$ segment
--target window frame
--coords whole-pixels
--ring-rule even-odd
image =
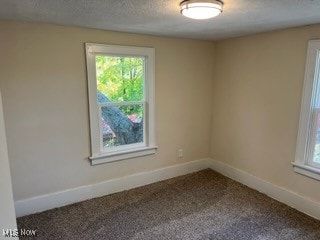
[[[155,153],[157,148],[156,144],[155,129],[155,67],[155,49],[153,48],[131,46],[85,43],[86,55],[87,77],[88,88],[89,110],[90,127],[91,153],[90,160],[92,165],[122,160],[137,157],[153,154]],[[143,119],[144,136],[144,140],[143,144],[139,143],[120,146],[115,148],[111,151],[105,151],[101,146],[101,135],[102,131],[101,124],[101,107],[97,100],[96,62],[95,57],[97,55],[105,55],[142,57],[145,59],[144,63],[143,100],[137,102],[143,102],[143,108],[145,119]],[[129,102],[124,102],[122,103],[116,103],[121,105]]]
[[[314,162],[311,158],[313,158],[315,142],[316,117],[316,113],[320,111],[319,108],[312,107],[316,100],[316,95],[318,95],[320,90],[320,40],[310,40],[308,43],[308,48],[304,82],[300,116],[299,127],[295,160],[293,163],[294,171],[298,173],[315,179],[320,180],[320,164]]]

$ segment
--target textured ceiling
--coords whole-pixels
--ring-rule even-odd
[[[320,23],[320,0],[224,0],[224,12],[216,18],[205,20],[193,20],[183,17],[179,12],[179,6],[180,0],[0,0],[0,19],[9,19],[50,23],[79,26],[94,28],[154,35],[191,38],[200,39],[221,39],[284,28],[311,24]]]

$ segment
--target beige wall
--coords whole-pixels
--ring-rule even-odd
[[[208,156],[250,173],[258,177],[320,202],[319,182],[294,173],[291,164],[294,159],[305,64],[307,43],[309,39],[320,37],[320,25],[286,30],[221,41],[215,44],[211,42],[181,39],[155,37],[71,27],[4,21],[0,21],[1,54],[6,57],[0,58],[0,88],[2,89],[14,194],[15,201],[98,182],[117,177],[208,157]],[[90,166],[88,159],[90,152],[87,91],[84,42],[156,47],[156,91],[157,141],[159,148],[156,155],[95,166]],[[185,155],[184,159],[177,159],[177,148],[184,148]]]
[[[217,43],[215,55],[216,59],[215,66],[215,74],[212,91],[213,126],[212,131],[211,156],[215,159],[223,162],[270,182],[315,200],[320,201],[319,181],[294,173],[291,163],[294,159],[298,126],[308,40],[320,37],[320,25],[297,28],[222,41]]]
[[[102,181],[113,178],[207,157],[209,156],[211,125],[211,84],[213,77],[213,42],[163,38],[79,28],[1,21],[0,26],[1,42],[0,87],[3,93],[4,110],[7,126],[8,144],[14,194],[14,199],[19,200]],[[156,97],[157,143],[159,147],[156,155],[95,166],[90,166],[88,159],[90,153],[87,90],[84,42],[131,45],[153,47],[156,51]],[[177,159],[177,148],[184,148],[185,159]]]

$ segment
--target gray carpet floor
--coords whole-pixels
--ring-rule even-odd
[[[164,239],[175,239],[256,240],[320,240],[320,222],[264,195],[219,174],[211,170],[205,170],[198,172],[118,193],[23,217],[17,219],[19,228],[37,230],[38,236],[34,239],[69,239],[126,240],[141,239],[151,240]]]

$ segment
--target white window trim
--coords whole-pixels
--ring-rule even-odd
[[[297,146],[296,151],[295,162],[292,163],[294,167],[294,171],[298,173],[315,179],[320,180],[320,168],[315,164],[310,164],[309,156],[311,152],[308,146],[314,137],[315,136],[311,136],[314,126],[312,115],[313,113],[312,104],[315,98],[315,90],[317,82],[316,77],[320,81],[319,77],[315,75],[319,75],[317,67],[319,63],[320,59],[320,40],[310,40],[308,46],[308,50],[307,57],[303,91],[301,109],[300,115],[299,128],[297,140]]]
[[[89,157],[92,165],[117,161],[132,158],[153,154],[155,153],[157,148],[156,144],[155,127],[155,76],[155,52],[154,48],[136,47],[129,46],[109,45],[89,43],[85,43],[86,51],[87,71],[88,87],[89,107],[91,146],[91,156]],[[133,56],[141,56],[146,58],[145,67],[144,96],[145,116],[147,120],[144,124],[145,144],[130,144],[128,147],[120,148],[116,151],[105,152],[101,150],[100,141],[101,127],[100,129],[99,110],[97,99],[96,72],[95,58],[97,54]]]

